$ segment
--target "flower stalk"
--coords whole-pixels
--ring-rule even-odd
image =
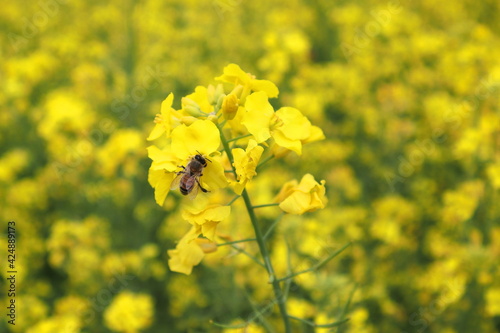
[[[257,242],[261,255],[264,261],[264,264],[269,276],[269,283],[272,283],[273,290],[283,321],[285,333],[291,333],[291,327],[286,307],[286,300],[285,298],[279,282],[276,278],[273,265],[268,251],[266,246],[264,237],[256,216],[255,212],[246,188],[244,188],[241,196],[245,203],[246,208],[254,230],[256,242]],[[221,127],[220,131],[221,141],[233,169],[235,171],[233,155],[229,147],[228,141],[226,140]]]

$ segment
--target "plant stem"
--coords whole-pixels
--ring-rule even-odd
[[[247,191],[244,189],[242,193],[243,198],[254,230],[259,249],[264,260],[264,263],[268,272],[270,283],[272,284],[274,293],[277,301],[284,324],[286,333],[291,333],[291,328],[285,302],[284,296],[279,283],[275,276],[274,270],[269,253],[265,245],[264,240],[261,229],[259,225],[253,208]]]
[[[265,204],[253,206],[252,208],[256,209],[257,208],[270,207],[274,206],[278,206],[280,204],[278,203],[271,203],[269,204]]]
[[[269,275],[269,282],[272,284],[274,293],[284,325],[284,333],[291,333],[291,327],[285,303],[286,300],[280,285],[280,282],[276,279],[274,270],[269,253],[265,245],[263,234],[258,222],[256,215],[246,188],[241,192],[255,233],[257,243],[262,257],[264,261],[264,265]],[[228,142],[224,136],[222,128],[219,128],[221,140],[234,172],[235,168],[233,164],[234,160],[231,150],[230,150]]]
[[[238,240],[225,242],[223,243],[216,244],[218,247],[228,245],[240,243],[254,241],[257,239],[253,238],[248,238],[246,239]]]

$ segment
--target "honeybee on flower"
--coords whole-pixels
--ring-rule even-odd
[[[210,192],[200,184],[200,178],[203,174],[204,167],[207,167],[207,161],[210,162],[212,161],[198,152],[198,154],[194,155],[186,166],[180,166],[183,170],[177,172],[177,177],[173,181],[171,185],[172,190],[179,188],[181,194],[187,196],[191,199],[195,198],[197,194],[199,189],[205,193]]]

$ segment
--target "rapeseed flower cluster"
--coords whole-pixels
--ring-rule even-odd
[[[160,113],[156,115],[148,141],[161,140],[161,148],[156,145],[148,146],[148,155],[152,160],[148,180],[154,189],[156,203],[163,206],[170,191],[179,188],[193,201],[184,204],[181,215],[192,227],[178,243],[175,250],[169,250],[169,267],[174,271],[190,274],[193,266],[199,264],[205,254],[216,251],[217,225],[230,216],[231,206],[217,203],[210,199],[219,190],[230,186],[235,195],[240,196],[250,181],[255,177],[263,155],[267,159],[283,157],[291,152],[301,155],[304,144],[325,139],[322,129],[313,125],[297,108],[283,107],[275,111],[268,99],[278,97],[279,90],[272,81],[256,79],[254,75],[245,72],[237,64],[230,64],[225,67],[222,75],[215,78],[220,83],[206,87],[198,86],[193,93],[181,98],[181,107],[178,111],[173,108],[174,96],[170,93],[162,103]],[[287,183],[276,199],[284,213],[299,214],[325,207],[327,200],[325,194],[325,181],[318,182],[308,173],[300,184],[295,182]]]

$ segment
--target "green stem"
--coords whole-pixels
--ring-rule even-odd
[[[275,220],[272,224],[267,230],[264,235],[264,239],[266,240],[268,238],[272,231],[276,226],[282,218],[284,215],[284,213],[281,213],[279,217],[275,219]]]
[[[229,206],[233,203],[239,198],[240,198],[240,195],[236,195],[231,201],[226,204],[226,206]]]
[[[278,203],[270,203],[272,204],[267,204],[257,205],[252,207],[253,209],[266,207],[277,206],[280,204]]]
[[[257,240],[254,238],[247,238],[249,239],[244,239],[240,240],[230,241],[222,243],[216,244],[218,247],[228,245],[240,243],[253,241]]]
[[[238,141],[239,140],[253,135],[251,134],[247,134],[245,135],[239,136],[228,140],[227,142],[229,143],[234,141]]]
[[[256,171],[260,171],[261,168],[268,162],[275,157],[273,156],[275,155],[271,155],[269,156],[260,162],[256,168]]]
[[[250,198],[246,189],[244,189],[242,194],[255,234],[257,243],[267,271],[269,276],[269,282],[272,284],[274,293],[284,325],[284,333],[291,333],[291,327],[286,307],[284,295],[279,282],[276,278],[274,270],[269,253],[265,245],[264,238],[252,205]],[[221,141],[229,159],[232,167],[236,175],[236,171],[233,164],[234,159],[221,127],[220,132]]]
[[[291,333],[291,328],[285,302],[284,296],[280,286],[279,282],[276,278],[274,270],[269,253],[266,247],[264,242],[264,238],[249,197],[248,193],[245,188],[242,193],[243,198],[248,212],[250,217],[251,222],[255,232],[256,239],[268,273],[270,282],[272,284],[274,293],[277,301],[284,324],[286,333]]]

